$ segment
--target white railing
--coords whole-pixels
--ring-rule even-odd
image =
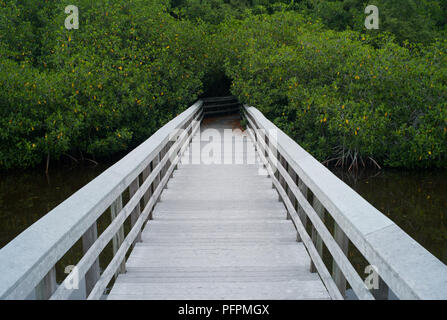
[[[150,217],[152,210],[178,162],[200,124],[202,117],[202,100],[198,102],[164,126],[141,145],[31,226],[12,241],[0,250],[0,299],[24,299],[35,291],[35,298],[40,299],[68,299],[72,293],[70,285],[74,277],[85,280],[85,296],[89,299],[100,299],[114,275],[125,272],[125,256],[134,243],[140,240],[140,233],[144,224]],[[57,286],[55,265],[81,238],[84,255],[61,285]],[[113,258],[101,274],[99,266],[99,256],[111,240],[113,244]],[[110,209],[112,222],[98,237],[97,220]],[[130,215],[131,231],[124,237],[124,223]],[[127,191],[130,199],[123,208],[123,195]]]
[[[389,289],[400,299],[447,299],[447,267],[385,216],[322,165],[294,141],[272,123],[256,108],[245,106],[245,116],[248,122],[248,131],[255,144],[260,157],[267,169],[279,194],[287,209],[289,217],[293,220],[298,232],[299,240],[303,242],[312,260],[311,271],[318,272],[328,291],[333,299],[345,299],[346,281],[359,299],[386,299],[389,295]],[[379,287],[372,288],[365,283],[348,258],[348,249],[350,241],[357,249],[378,276]],[[330,255],[323,258],[323,245],[327,248]],[[328,258],[332,264],[331,273],[326,266]],[[328,225],[327,220],[333,220],[333,229]]]

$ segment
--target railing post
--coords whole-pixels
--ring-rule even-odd
[[[278,169],[273,172],[273,177],[271,178],[275,178],[278,181],[279,185],[283,185],[281,183],[281,175]],[[281,155],[279,154],[278,153],[276,157],[279,164],[280,162],[281,164]],[[279,194],[279,190],[278,192],[278,201],[281,201],[281,196]],[[267,159],[269,159],[268,157]]]
[[[340,247],[346,256],[348,252],[349,243],[349,239],[334,220],[334,238],[337,243]],[[345,297],[346,289],[346,280],[342,272],[333,259],[333,266],[332,270],[333,278],[341,294]]]
[[[389,296],[389,289],[388,285],[384,282],[382,278],[379,276],[379,285],[378,289],[372,289],[371,292],[373,296],[374,296],[376,300],[388,300]]]
[[[278,174],[279,180],[278,180],[284,191],[287,196],[288,196],[288,187],[285,179],[279,170],[277,170]],[[288,171],[287,164],[283,156],[281,155],[279,155],[280,160],[279,163],[285,170],[286,171]],[[290,212],[288,215],[288,219],[290,219]],[[281,201],[281,197],[279,197],[280,199]]]
[[[255,128],[251,128],[251,129],[253,132],[253,136],[255,141],[254,142],[254,149],[256,153],[258,150],[258,142],[259,144],[258,138],[254,129]],[[250,124],[247,120],[247,130],[250,130]],[[246,117],[248,120],[248,115],[246,115]]]
[[[180,152],[182,145],[180,145],[177,151],[173,150],[171,150],[172,146],[179,141],[179,136],[177,136],[175,140],[175,141],[172,142],[171,147],[168,152],[169,154],[170,159],[174,160],[178,155],[180,158]],[[174,171],[178,170],[178,161],[171,173],[170,179],[172,179],[174,175]],[[187,141],[189,141],[190,135],[187,135],[186,140]],[[193,127],[193,123],[191,120],[191,128]]]
[[[290,200],[292,204],[296,211],[297,205],[297,201],[290,187],[287,184],[287,193]],[[286,170],[293,181],[295,181],[295,178],[296,174],[292,167],[286,162]],[[289,213],[287,216],[287,219],[291,219],[291,217]]]
[[[298,201],[296,201],[295,205],[295,209],[298,214],[298,215],[300,218],[301,221],[300,210],[300,205]],[[297,186],[299,187],[300,178],[299,177],[297,173],[294,177],[294,181]],[[298,232],[297,233],[297,242],[302,242],[302,240]]]
[[[36,300],[48,300],[55,291],[57,287],[56,276],[56,270],[54,266],[48,273],[41,281],[36,287],[35,290]]]
[[[143,171],[142,175],[143,179],[143,184],[148,177],[152,171],[152,163],[150,163]],[[145,207],[149,201],[152,194],[152,189],[150,186],[147,191],[144,195],[143,198],[143,203]]]
[[[153,185],[153,190],[155,191],[159,184],[161,180],[161,176],[162,178],[161,172],[154,178]],[[153,167],[154,171],[155,169],[159,163],[161,158],[159,153],[154,159],[153,162]],[[157,198],[156,200],[158,200]]]
[[[118,231],[116,235],[114,235],[113,240],[113,257],[116,254],[122,244],[124,240],[124,229],[123,224]],[[120,212],[122,209],[122,195],[120,195],[116,201],[112,204],[111,208],[111,212],[112,222]],[[120,265],[115,276],[118,276],[118,274],[127,272],[126,271],[125,266],[125,261],[123,260]]]
[[[138,203],[134,209],[131,214],[131,229],[133,228],[139,217],[141,212],[140,203],[139,201]],[[138,190],[140,186],[139,183],[139,177],[138,177],[130,184],[129,189],[130,198],[132,198]],[[141,231],[140,231],[133,244],[135,245],[136,242],[141,242]]]
[[[100,270],[99,259],[96,259],[89,270],[85,275],[86,295],[87,296],[90,294],[96,283],[100,277]],[[92,226],[88,229],[82,237],[83,254],[85,254],[95,242],[97,239],[97,222],[95,221]]]
[[[323,257],[323,242],[320,236],[314,226],[312,226],[312,240],[315,245],[315,246],[320,257]],[[313,207],[315,211],[323,222],[324,222],[325,218],[325,209],[321,203],[314,194],[313,196]],[[317,270],[313,262],[311,262],[311,266],[310,271],[313,273],[317,272]]]
[[[149,187],[146,193],[144,194],[143,199],[143,203],[144,207],[147,205],[155,189],[153,186],[153,182]],[[142,175],[143,179],[143,184],[153,170],[153,162],[151,162],[143,171]],[[149,215],[148,220],[152,220],[152,211]]]
[[[165,172],[167,173],[172,163],[171,162],[171,158],[170,151],[174,143],[173,141],[168,141],[167,145],[166,146],[166,150],[165,154],[168,155],[168,159],[165,166]],[[174,167],[174,169],[171,173],[169,178],[170,180],[173,176],[173,172],[175,169]],[[168,189],[168,183],[165,184],[165,189]]]
[[[169,161],[166,161],[162,168],[160,178],[160,180],[162,180],[166,174],[168,166]],[[167,153],[167,148],[169,144],[169,140],[163,148],[162,147],[162,152],[160,156],[160,161],[164,158]],[[164,187],[165,190],[167,187],[167,183]]]
[[[257,130],[265,135],[263,137],[265,147],[264,151],[264,155],[267,163],[264,166],[267,170],[270,158],[269,157],[269,153],[270,147],[268,139],[266,132],[267,131],[262,132],[264,131],[260,129]],[[273,174],[275,174],[274,171]]]
[[[307,187],[301,179],[298,179],[298,183],[297,185],[304,197],[305,198],[307,199],[308,193],[308,189]],[[306,230],[307,224],[307,216],[303,209],[302,209],[300,205],[298,208],[298,213],[304,227]]]

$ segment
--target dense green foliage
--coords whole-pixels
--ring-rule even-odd
[[[393,34],[400,43],[406,40],[417,43],[429,43],[447,31],[447,2],[438,0],[305,0],[173,0],[172,3],[179,15],[196,20],[200,19],[212,23],[217,24],[229,17],[247,17],[252,13],[256,14],[263,13],[272,13],[286,10],[299,12],[320,21],[330,28],[339,31],[350,29],[365,32],[364,24],[365,18],[364,10],[369,5],[375,5],[379,8],[380,16],[380,31],[373,30],[367,32],[373,35],[377,35],[386,32]]]
[[[412,53],[411,49],[402,47],[385,38],[379,50],[370,46],[368,37],[352,31],[338,32],[326,30],[323,26],[308,21],[298,14],[290,12],[264,16],[252,17],[237,24],[224,25],[222,35],[231,41],[225,50],[227,72],[233,80],[233,92],[242,100],[259,108],[270,119],[320,160],[331,158],[349,162],[373,160],[389,166],[410,167],[437,165],[445,165],[447,152],[446,134],[447,116],[447,41],[437,42],[418,53]]]
[[[206,48],[201,40],[204,32],[199,25],[175,20],[166,10],[162,3],[139,0],[129,1],[77,1],[84,22],[81,29],[68,31],[63,27],[66,16],[64,9],[69,1],[55,5],[36,0],[11,1],[2,4],[0,16],[9,20],[1,24],[0,97],[0,167],[27,166],[41,162],[43,157],[50,155],[57,158],[65,152],[82,152],[98,156],[115,153],[143,140],[181,111],[199,95],[206,61],[197,57],[204,55]]]
[[[377,34],[386,31],[392,33],[400,43],[406,40],[419,43],[428,43],[432,41],[444,30],[447,23],[447,7],[443,1],[429,0],[371,0],[369,1],[359,0],[328,1],[306,0],[308,11],[312,16],[320,17],[325,24],[334,29],[339,30],[344,30],[348,27],[358,31],[364,31],[364,9],[368,5],[375,5],[379,8],[380,16],[380,32],[373,30],[368,33]]]
[[[367,162],[396,167],[447,167],[447,6],[444,1],[426,0],[373,1],[351,0],[326,1],[308,0],[297,1],[251,0],[152,0],[78,0],[81,24],[80,29],[68,31],[64,28],[65,8],[71,1],[0,0],[0,168],[27,167],[41,163],[48,157],[58,160],[62,155],[100,157],[132,148],[185,108],[204,92],[212,92],[229,78],[232,92],[242,101],[257,106],[276,124],[320,160],[341,159],[349,164]],[[375,4],[380,8],[381,30],[367,31],[363,26],[365,15],[363,11],[367,4]]]

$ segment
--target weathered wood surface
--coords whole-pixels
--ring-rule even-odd
[[[259,170],[259,158],[254,164],[208,164],[180,164],[174,174],[153,212],[153,220],[149,221],[142,233],[142,242],[136,244],[126,264],[126,274],[119,275],[107,299],[330,299],[327,291],[317,273],[310,273],[310,258],[302,243],[296,242],[296,229],[287,217],[284,205],[278,201],[278,194],[271,189],[272,181]],[[244,137],[245,143],[241,158],[245,161],[255,147]],[[226,123],[213,126],[220,131],[226,128]],[[188,163],[187,155],[202,157],[187,152],[182,159]],[[224,159],[226,150],[222,147],[220,157]],[[203,141],[198,150],[206,148],[207,143]],[[200,142],[197,136],[191,144]]]

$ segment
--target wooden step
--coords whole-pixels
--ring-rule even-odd
[[[236,220],[214,221],[178,221],[170,220],[166,221],[158,220],[154,220],[149,222],[142,234],[144,244],[150,245],[163,243],[164,244],[174,244],[187,245],[200,243],[205,244],[214,244],[219,243],[223,244],[248,243],[260,243],[287,242],[291,243],[296,242],[296,231],[291,221],[283,220]],[[164,214],[169,216],[169,213]]]
[[[330,300],[327,292],[321,280],[295,280],[295,279],[272,281],[217,281],[215,278],[210,281],[203,281],[203,279],[188,282],[184,281],[171,282],[146,282],[140,278],[130,280],[128,276],[120,276],[114,286],[115,289],[110,293],[108,299],[113,300],[122,300],[126,299],[139,300],[209,300],[316,300]]]
[[[284,210],[284,206],[280,201],[264,200],[237,200],[233,201],[223,200],[205,200],[177,200],[179,201],[172,200],[158,203],[156,207],[160,210],[173,212],[186,211],[205,211],[209,212],[213,210],[266,210],[273,211],[277,210],[279,211]]]
[[[144,243],[137,243],[127,261],[128,267],[142,267],[146,266],[161,267],[177,266],[186,267],[198,267],[202,266],[215,267],[246,267],[254,265],[265,267],[288,266],[295,266],[310,267],[310,259],[302,243],[266,244],[201,244],[186,247],[173,245],[169,246],[160,246]]]
[[[234,221],[239,220],[254,220],[258,221],[265,220],[285,220],[287,216],[285,208],[283,206],[282,210],[230,210],[226,209],[218,210],[206,210],[200,211],[194,210],[190,211],[186,210],[171,211],[161,210],[157,207],[153,213],[153,220],[169,221],[173,220],[182,221],[221,221],[230,220]]]
[[[230,188],[223,188],[218,191],[214,192],[205,189],[199,190],[190,190],[186,189],[182,190],[172,190],[168,188],[168,189],[164,191],[159,200],[166,202],[172,200],[178,201],[183,200],[198,200],[200,201],[204,199],[211,201],[216,200],[223,201],[221,200],[234,201],[243,201],[248,198],[252,201],[261,200],[267,200],[278,201],[279,196],[276,190],[269,188],[262,190],[248,190],[248,189],[243,192],[238,192],[238,190],[233,190]]]

